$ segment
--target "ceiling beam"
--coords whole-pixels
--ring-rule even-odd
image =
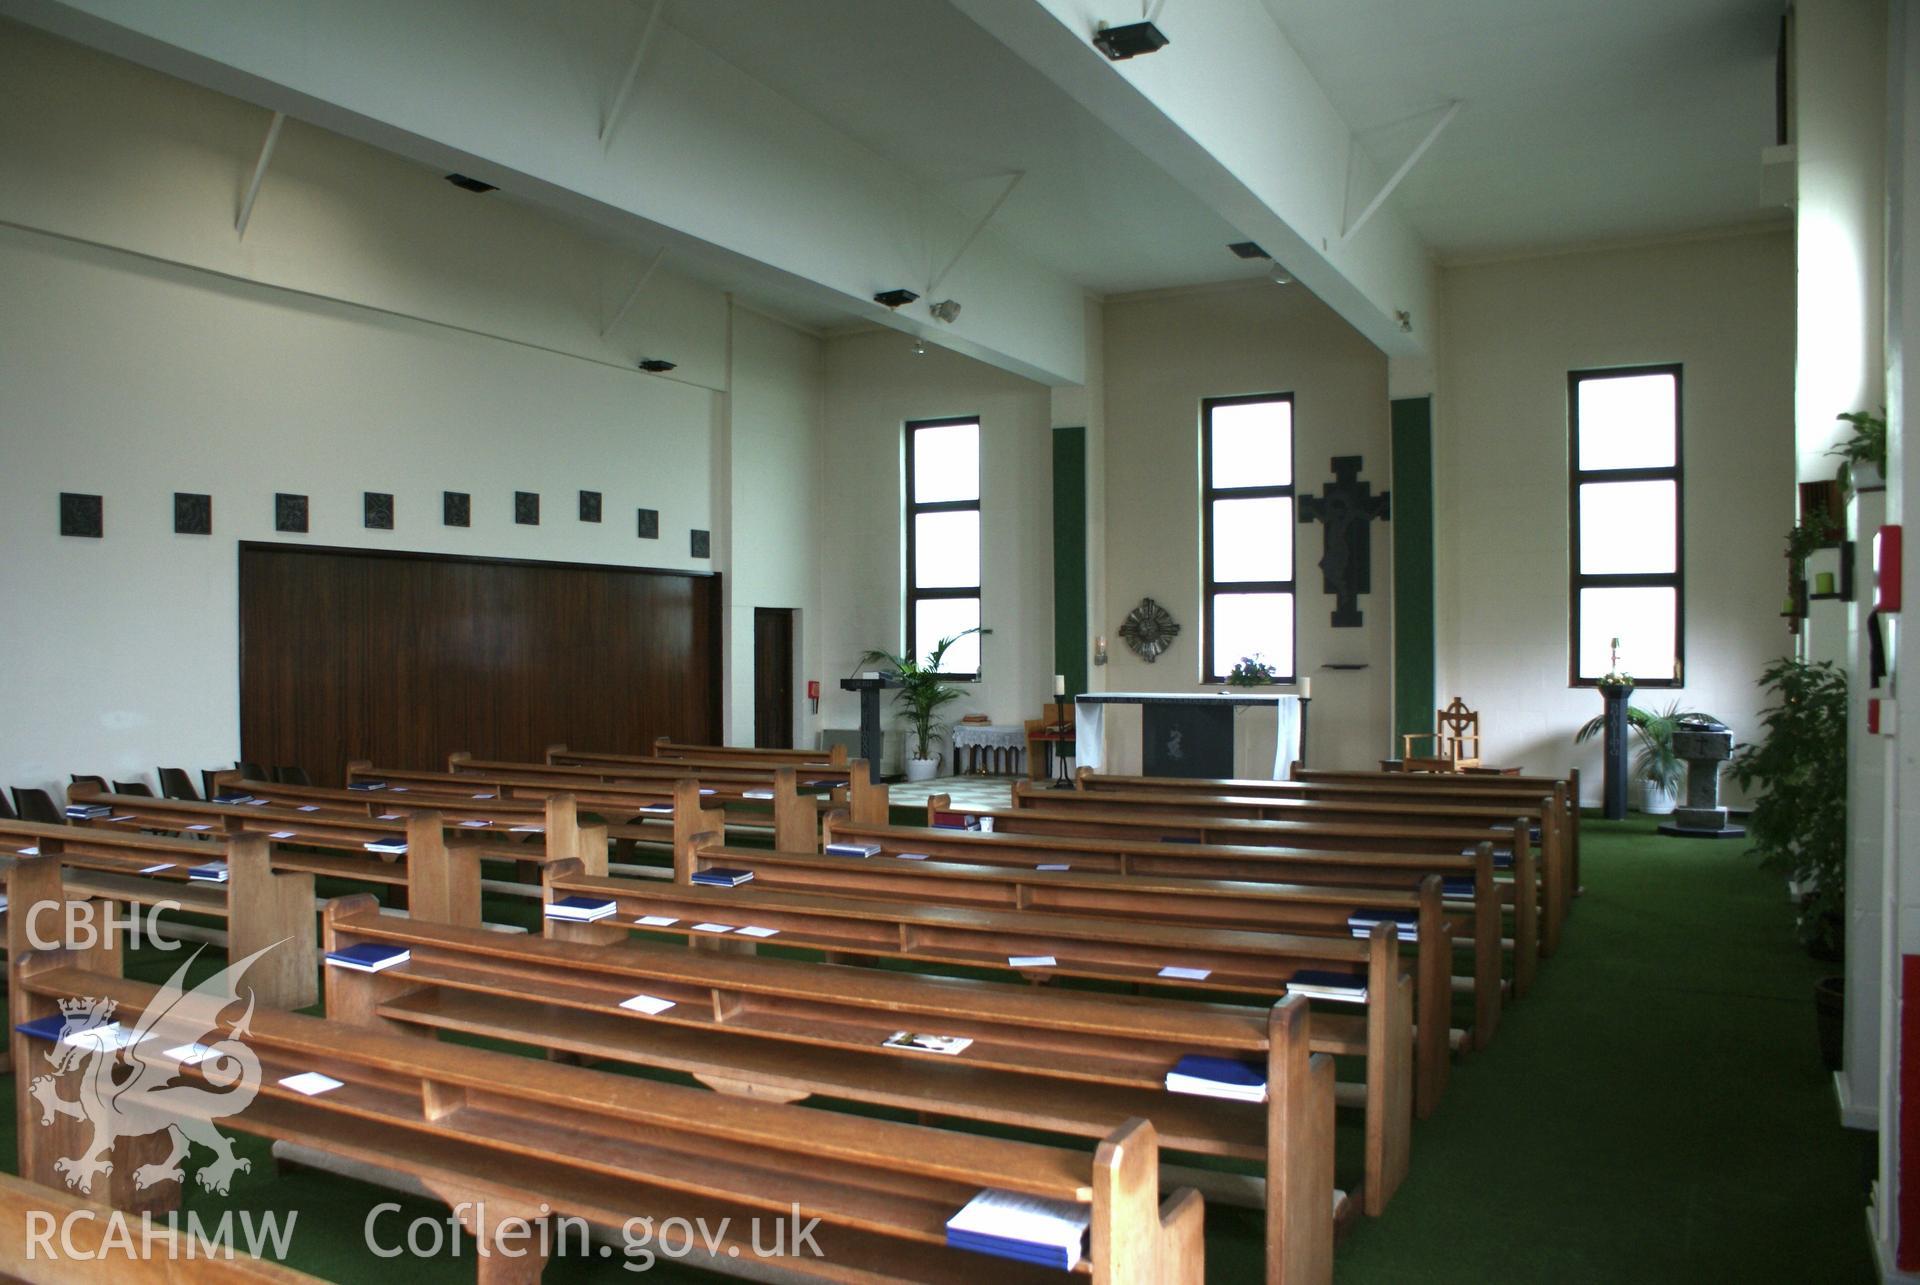
[[[619,323],[623,320],[636,302],[666,256],[668,250],[663,246],[657,252],[647,266],[641,273],[625,299],[608,319],[601,330],[601,338],[606,338]]]
[[[244,238],[256,200],[276,147],[286,117],[284,113],[275,110],[249,182],[241,200],[236,219],[236,231],[239,238]]]
[[[600,133],[602,148],[608,146],[637,80],[639,72],[651,45],[668,0],[654,0],[649,14],[626,71],[603,121]]]
[[[1168,5],[1157,23],[1171,43],[1148,56],[1111,63],[1091,45],[1097,17],[1089,0],[948,0],[1162,170],[1242,235],[1264,247],[1297,279],[1383,352],[1404,357],[1426,354],[1437,307],[1438,273],[1424,244],[1387,199],[1379,203],[1363,229],[1345,230],[1352,132],[1262,0],[1210,0],[1205,4]],[[1415,319],[1414,330],[1403,329],[1400,312]]]
[[[975,225],[941,271],[929,282],[926,293],[930,297],[937,292],[941,285],[1026,176],[1024,171],[1016,171],[1011,176],[1006,186]]]
[[[1343,229],[1342,242],[1351,240],[1391,195],[1461,110],[1463,104],[1462,100],[1453,100],[1427,133],[1357,216]]]

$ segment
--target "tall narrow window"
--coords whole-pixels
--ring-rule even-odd
[[[1616,667],[1640,687],[1675,687],[1682,681],[1684,632],[1681,417],[1681,366],[1661,365],[1570,373],[1571,679],[1574,686],[1592,685]]]
[[[1278,394],[1209,399],[1202,402],[1202,544],[1204,596],[1205,682],[1222,682],[1242,657],[1258,656],[1285,681],[1295,676],[1294,496],[1292,395]]]
[[[921,662],[940,642],[981,624],[981,529],[979,420],[975,417],[909,422],[906,427],[906,653]],[[977,679],[980,669],[979,634],[970,634],[954,643],[945,655],[940,670],[950,678]]]

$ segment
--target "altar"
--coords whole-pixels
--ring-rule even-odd
[[[1109,774],[1209,778],[1286,778],[1291,764],[1304,756],[1306,704],[1300,696],[1243,689],[1224,693],[1136,692],[1089,693],[1076,698],[1076,765]]]

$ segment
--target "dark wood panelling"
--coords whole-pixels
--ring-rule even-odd
[[[319,783],[339,784],[348,760],[364,757],[386,766],[425,768],[441,765],[449,751],[465,749],[487,758],[538,759],[549,743],[638,753],[660,736],[700,744],[720,740],[719,577],[606,567],[243,543],[240,548],[241,756],[257,763],[303,765]]]

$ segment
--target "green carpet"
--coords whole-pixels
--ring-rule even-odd
[[[1838,1128],[1830,1078],[1817,1063],[1810,983],[1827,970],[1793,946],[1782,886],[1735,845],[1660,839],[1646,822],[1586,821],[1584,894],[1558,956],[1544,964],[1530,997],[1506,1013],[1495,1045],[1457,1064],[1440,1111],[1415,1127],[1412,1173],[1383,1218],[1357,1220],[1335,1255],[1339,1282],[1531,1282],[1868,1281],[1874,1278],[1863,1213],[1872,1138]],[[362,1228],[375,1205],[397,1198],[380,1189],[310,1172],[276,1172],[263,1143],[241,1141],[254,1166],[224,1199],[189,1186],[189,1208],[216,1219],[221,1211],[300,1211],[288,1263],[337,1282],[389,1277],[400,1261],[417,1283],[472,1281],[471,1244],[422,1261],[375,1258],[364,1249]],[[1208,1280],[1222,1283],[1259,1279],[1262,1229],[1257,1212],[1215,1206],[1208,1213]],[[574,1258],[553,1263],[546,1278],[554,1282],[632,1280],[616,1261]],[[387,1244],[413,1218],[447,1219],[444,1205],[408,1199],[378,1224]],[[129,973],[160,981],[179,959],[149,951],[130,960]],[[13,1153],[12,1076],[0,1082],[0,1148]],[[530,905],[489,898],[488,918],[530,922]],[[662,1260],[647,1276],[667,1281],[719,1279]]]

